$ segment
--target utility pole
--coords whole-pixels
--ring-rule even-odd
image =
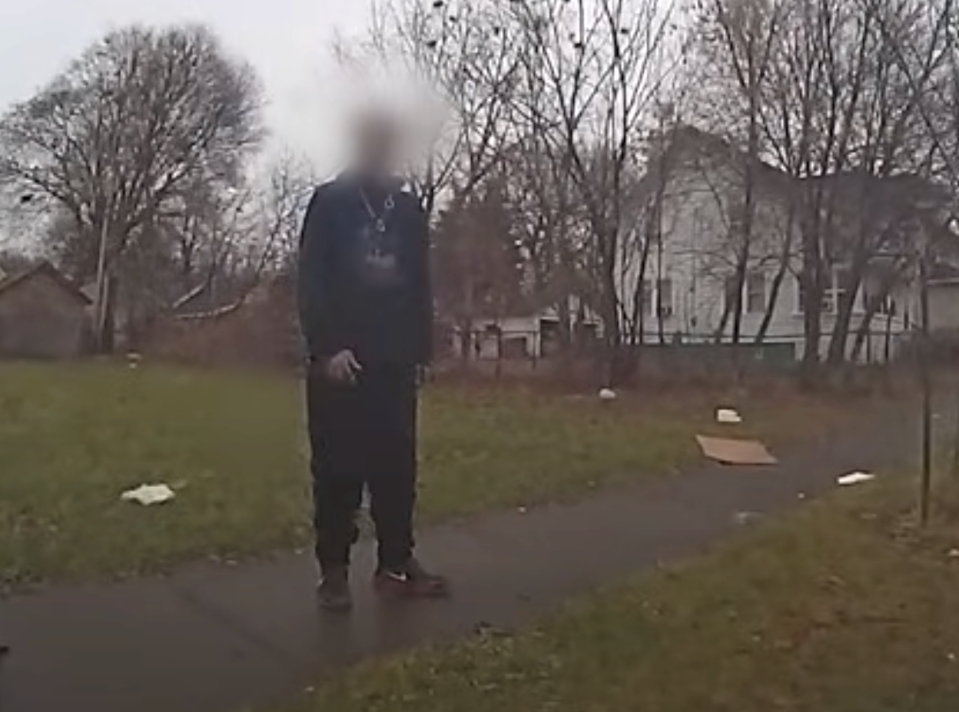
[[[919,328],[920,332],[919,345],[919,370],[921,394],[921,468],[919,506],[920,525],[925,526],[929,521],[932,480],[932,395],[929,326],[929,251],[927,242],[924,238],[919,260]]]
[[[105,344],[105,329],[107,296],[106,291],[106,258],[109,229],[107,217],[104,213],[99,237],[98,250],[98,256],[95,287],[96,298],[94,311],[95,321],[95,343],[97,352],[102,354]]]

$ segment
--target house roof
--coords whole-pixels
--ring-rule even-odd
[[[649,169],[642,182],[647,189],[661,181],[661,173],[668,177],[677,170],[696,166],[702,171],[704,162],[717,162],[731,165],[744,164],[748,154],[726,139],[688,124],[681,124],[667,132],[659,141],[660,148],[654,152],[649,164]],[[788,176],[782,171],[761,160],[753,164],[764,180],[757,182],[757,187],[762,189],[786,186],[789,182]]]
[[[91,298],[61,272],[49,262],[44,260],[29,268],[0,279],[0,298],[5,293],[26,282],[36,277],[45,275],[49,277],[67,293],[78,301],[85,305],[93,304]]]
[[[786,172],[760,159],[755,165],[763,177],[755,186],[760,189],[772,188],[789,189],[802,185],[820,184],[839,197],[849,197],[868,194],[876,205],[892,200],[899,203],[908,202],[936,207],[948,204],[952,199],[947,187],[915,174],[901,173],[877,175],[860,169],[800,178],[790,177]],[[747,161],[747,153],[724,138],[689,124],[681,124],[666,133],[660,144],[665,147],[650,160],[649,178],[655,179],[660,166],[664,166],[667,173],[705,159],[736,165]]]

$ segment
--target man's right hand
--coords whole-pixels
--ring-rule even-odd
[[[362,368],[360,364],[357,360],[352,350],[346,349],[336,354],[327,361],[324,366],[324,371],[327,377],[334,382],[343,383],[354,383]]]

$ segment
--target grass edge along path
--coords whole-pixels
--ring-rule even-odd
[[[530,629],[514,634],[487,633],[463,642],[369,663],[335,677],[276,712],[481,712],[507,710],[549,710],[560,712],[640,710],[734,712],[821,712],[948,712],[959,707],[959,611],[953,595],[959,585],[959,560],[948,555],[959,542],[954,518],[920,537],[907,524],[913,491],[900,481],[840,491],[780,520],[761,523],[697,559],[653,573],[569,604]]]

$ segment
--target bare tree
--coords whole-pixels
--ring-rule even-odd
[[[211,302],[242,300],[267,275],[289,273],[296,252],[301,219],[316,179],[309,163],[288,150],[282,150],[263,165],[257,173],[251,176],[246,186],[216,193],[197,190],[176,219],[168,218],[163,225],[169,235],[183,299],[203,295]]]
[[[531,117],[542,132],[545,148],[555,156],[563,156],[589,223],[592,256],[608,347],[607,378],[611,381],[621,377],[623,334],[617,286],[617,269],[620,241],[628,230],[628,175],[639,173],[637,150],[663,99],[663,91],[671,66],[671,51],[679,49],[670,44],[674,6],[651,0],[605,0],[569,2],[562,0],[539,0],[535,2],[511,3],[515,26],[521,29],[524,70],[544,82],[547,105],[524,107],[539,115]]]
[[[520,250],[514,237],[515,223],[506,195],[504,175],[491,173],[456,209],[444,212],[439,221],[433,254],[435,279],[434,293],[442,313],[454,319],[461,341],[461,356],[468,359],[472,346],[472,338],[476,319],[481,316],[498,322],[520,304],[522,294]]]
[[[254,192],[250,212],[252,238],[249,242],[259,257],[253,264],[253,274],[258,277],[265,271],[290,272],[296,254],[301,220],[313,189],[318,182],[312,167],[308,162],[289,151],[284,151],[267,165],[262,185]]]
[[[848,334],[852,327],[852,312],[870,268],[877,257],[915,253],[914,245],[908,244],[912,233],[904,227],[919,215],[921,203],[935,198],[935,190],[929,183],[934,149],[918,108],[933,90],[941,75],[944,37],[924,23],[927,3],[910,0],[879,4],[871,0],[861,3],[857,23],[867,35],[860,56],[864,66],[863,79],[855,104],[850,106],[854,136],[851,146],[849,186],[836,185],[840,216],[834,241],[838,243],[836,250],[848,268],[848,278],[836,307],[836,321],[829,347],[828,360],[835,364],[845,359]],[[912,79],[895,60],[896,48],[907,42],[922,49],[909,68]],[[881,203],[875,202],[880,194],[888,198]]]
[[[199,181],[224,186],[238,183],[245,159],[257,145],[261,136],[259,86],[249,66],[227,55],[211,31],[195,25],[152,30],[137,26],[115,31],[93,45],[31,100],[15,106],[0,122],[0,181],[18,186],[17,190],[43,195],[69,212],[92,253],[97,253],[98,298],[101,342],[106,347],[110,330],[105,320],[112,292],[105,287],[123,278],[117,271],[121,256],[135,239],[147,239],[157,233],[152,227],[171,213],[182,212],[182,202]]]
[[[735,144],[743,144],[742,159],[733,161],[730,166],[736,171],[732,209],[726,209],[734,256],[729,294],[732,298],[726,308],[723,321],[732,316],[732,343],[740,343],[747,274],[754,256],[753,234],[757,215],[757,183],[763,176],[762,154],[763,116],[771,65],[777,49],[785,15],[784,3],[777,0],[711,0],[706,4],[701,20],[704,31],[700,48],[704,50],[714,75],[719,74],[721,91],[708,91],[709,102],[722,112],[723,135]],[[745,134],[744,141],[740,133],[741,128]]]
[[[587,220],[569,171],[568,157],[553,153],[544,146],[536,126],[523,124],[517,121],[515,130],[527,133],[504,153],[499,171],[503,176],[513,221],[513,234],[518,243],[524,266],[524,288],[541,307],[554,306],[559,320],[559,338],[562,346],[567,345],[573,336],[570,328],[576,315],[570,311],[578,304],[590,307],[594,296],[588,267],[589,245]]]
[[[836,364],[846,358],[848,338],[863,290],[868,287],[867,303],[853,349],[857,353],[884,296],[910,268],[908,260],[897,260],[894,255],[911,250],[908,226],[920,212],[915,188],[925,180],[924,201],[934,196],[931,132],[921,120],[926,111],[929,125],[941,126],[942,102],[929,102],[943,86],[949,0],[941,0],[936,13],[918,0],[858,0],[849,3],[836,0],[706,0],[701,3],[697,31],[700,67],[710,77],[696,94],[707,125],[737,149],[731,161],[737,188],[729,195],[716,191],[727,222],[732,256],[729,313],[739,316],[748,265],[773,258],[756,241],[757,218],[763,221],[758,237],[770,231],[764,206],[783,214],[781,250],[771,297],[755,340],[762,341],[772,320],[776,297],[797,258],[805,337],[804,363],[810,368],[818,362],[822,336],[829,336],[828,360]],[[823,328],[823,304],[829,306],[831,333]],[[918,178],[904,191],[903,175]],[[797,257],[793,248],[794,231],[800,240]],[[736,341],[740,330],[733,323],[733,337]]]
[[[508,138],[509,98],[518,75],[516,37],[510,37],[504,23],[504,2],[474,3],[467,0],[404,0],[399,3],[382,2],[375,5],[372,24],[361,40],[341,39],[334,48],[343,65],[365,75],[380,73],[395,77],[398,66],[406,77],[426,86],[439,95],[443,115],[430,115],[421,108],[417,124],[427,146],[410,164],[410,177],[425,210],[432,216],[440,199],[461,200],[493,169]]]

